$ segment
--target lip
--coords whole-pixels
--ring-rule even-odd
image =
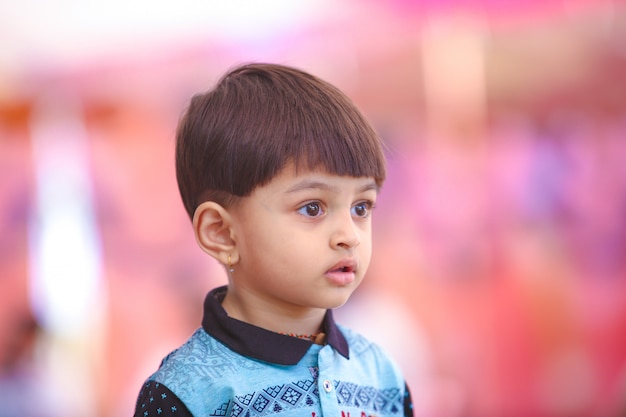
[[[350,284],[356,279],[357,264],[356,260],[349,258],[342,260],[338,262],[325,272],[325,276],[328,280],[331,283],[338,286],[345,286]]]

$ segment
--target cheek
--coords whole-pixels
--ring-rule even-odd
[[[367,245],[360,245],[362,246],[360,254],[361,263],[366,267],[368,267],[371,259],[372,253],[372,249],[371,244],[368,243]]]
[[[279,223],[268,220],[268,221],[243,228],[241,238],[238,243],[238,246],[242,257],[246,258],[247,262],[253,262],[257,265],[274,264],[280,264],[289,259],[290,255],[299,250],[302,245],[297,239],[297,235],[289,228],[282,227]]]
[[[358,248],[359,252],[360,259],[362,264],[366,267],[368,266],[371,259],[372,253],[372,244],[371,233],[365,233],[361,240],[361,242]]]

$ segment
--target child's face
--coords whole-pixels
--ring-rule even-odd
[[[230,211],[233,216],[239,260],[231,277],[239,291],[244,290],[249,294],[286,311],[292,311],[310,308],[333,308],[344,304],[360,283],[369,265],[371,256],[371,214],[377,195],[377,187],[373,178],[340,176],[329,174],[322,171],[299,170],[297,174],[291,163],[268,184],[258,188]]]

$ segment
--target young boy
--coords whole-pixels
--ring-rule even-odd
[[[335,323],[331,310],[344,304],[361,282],[371,259],[371,213],[385,176],[385,163],[379,137],[347,97],[330,84],[297,69],[273,64],[250,64],[236,68],[225,75],[213,90],[194,96],[178,127],[176,150],[177,180],[184,205],[192,221],[196,239],[201,249],[225,266],[229,285],[212,290],[205,299],[202,325],[183,346],[168,355],[140,392],[135,411],[135,417],[164,416],[329,416],[344,417],[413,415],[410,394],[398,367],[375,345],[354,332]]]

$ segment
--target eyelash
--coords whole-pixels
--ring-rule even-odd
[[[326,210],[321,202],[317,201],[312,201],[305,204],[298,208],[297,212],[307,217],[315,218],[320,216],[324,214]],[[375,207],[374,201],[366,200],[357,203],[351,207],[351,211],[360,206],[364,205],[364,208],[367,212],[363,215],[357,215],[356,217],[360,219],[365,219],[370,217],[372,211]],[[315,208],[316,213],[312,215],[308,213],[308,209]]]

